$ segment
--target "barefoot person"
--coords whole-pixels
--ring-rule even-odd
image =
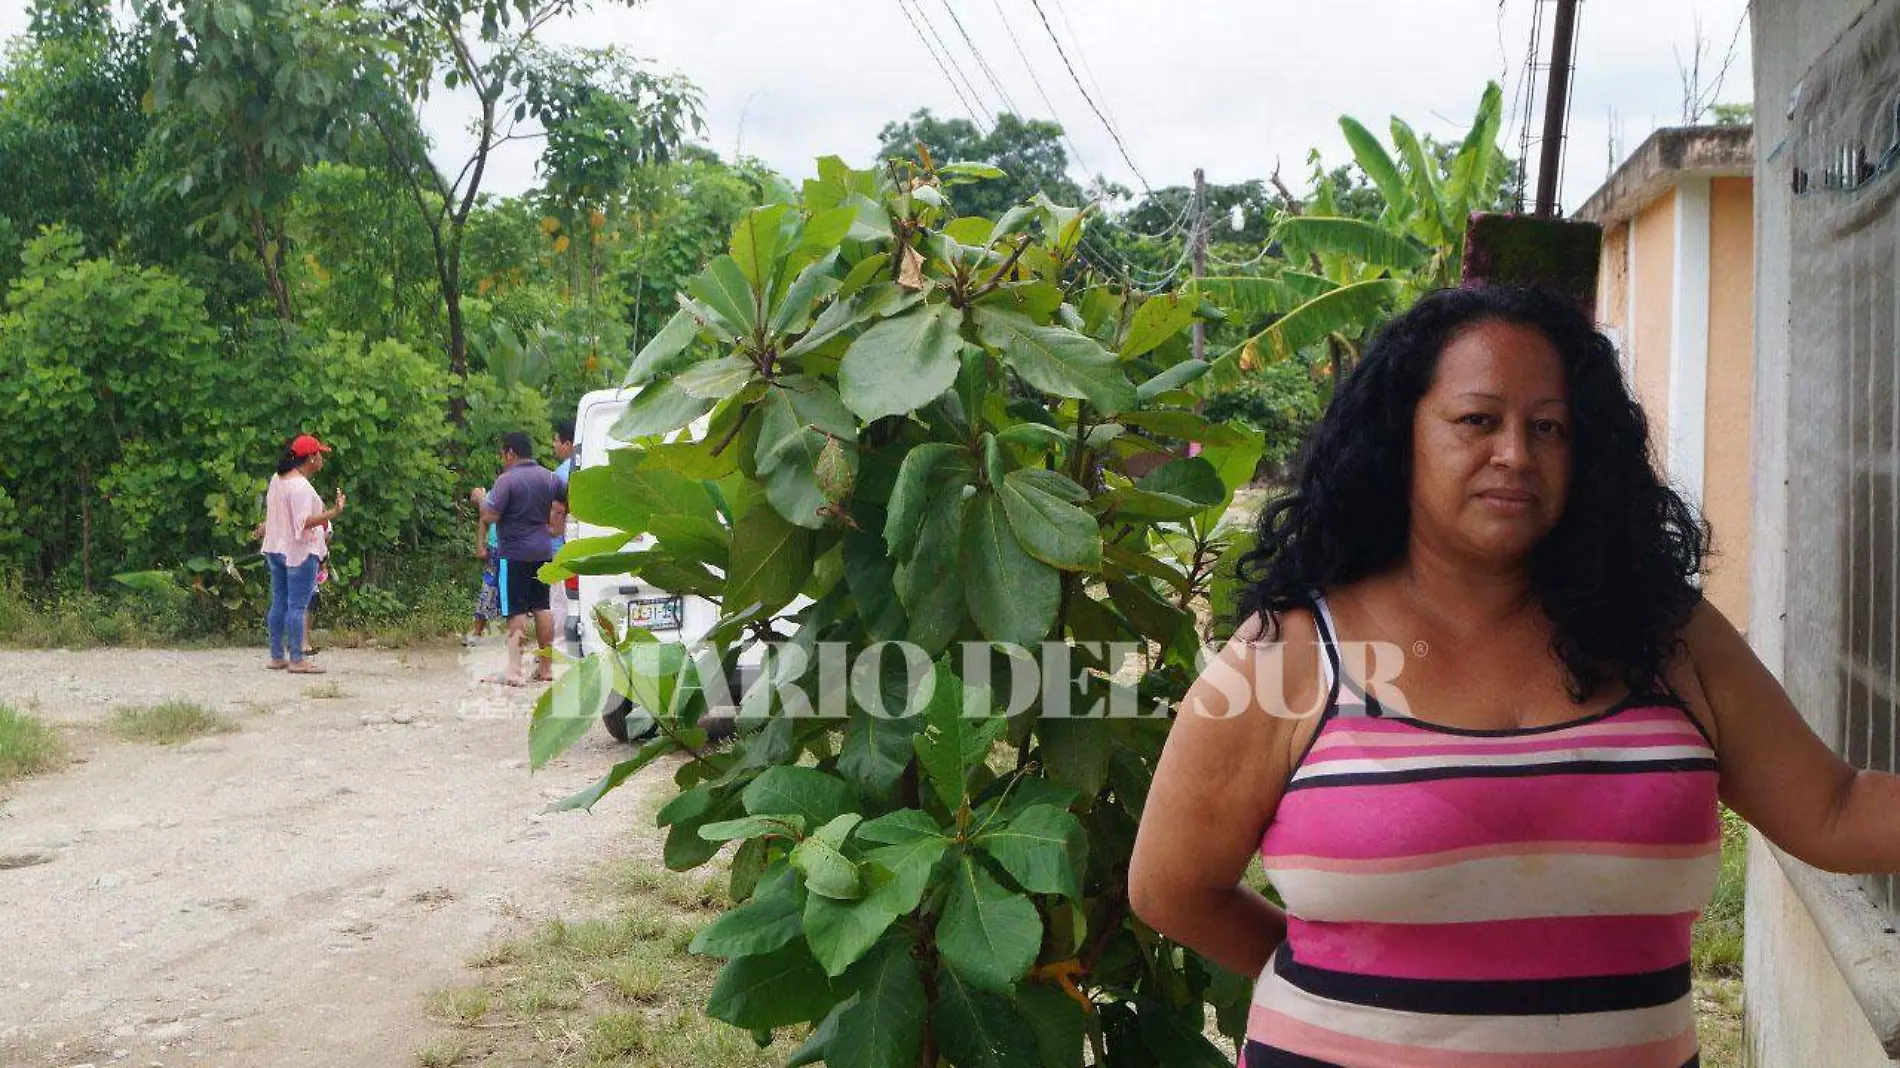
[[[310,483],[310,476],[323,468],[329,447],[310,434],[301,434],[287,444],[268,487],[262,549],[271,577],[271,601],[267,622],[270,652],[268,667],[303,674],[323,673],[323,669],[306,661],[304,654],[304,614],[326,551],[326,527],[345,508],[346,496],[338,489],[333,507],[326,510],[319,494]]]
[[[502,470],[482,507],[483,520],[496,526],[500,612],[507,621],[507,664],[505,673],[494,680],[516,686],[523,685],[522,653],[530,620],[534,623],[538,654],[534,681],[552,681],[551,657],[548,650],[553,638],[549,604],[549,588],[537,575],[541,566],[551,560],[553,553],[550,527],[558,513],[565,515],[565,490],[553,473],[534,460],[532,440],[525,431],[512,431],[503,436],[500,452]]]

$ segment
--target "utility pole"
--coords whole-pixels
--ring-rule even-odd
[[[1194,172],[1194,186],[1192,212],[1192,232],[1190,238],[1192,245],[1192,277],[1197,280],[1205,276],[1206,246],[1207,242],[1206,197],[1204,170],[1197,167]],[[1192,327],[1192,357],[1197,360],[1203,359],[1205,352],[1205,325],[1197,318]]]
[[[1556,0],[1557,6],[1540,154],[1539,177],[1534,214],[1543,217],[1555,217],[1558,210],[1558,180],[1561,170],[1567,115],[1567,99],[1571,75],[1576,15],[1578,0]]]

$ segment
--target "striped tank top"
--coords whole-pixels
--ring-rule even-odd
[[[1699,1064],[1690,962],[1690,925],[1714,892],[1720,853],[1716,757],[1707,735],[1676,698],[1636,693],[1600,714],[1552,726],[1487,731],[1446,727],[1390,712],[1343,676],[1332,620],[1322,597],[1314,614],[1327,655],[1329,702],[1260,845],[1265,870],[1287,906],[1288,935],[1255,984],[1244,1068],[1689,1068]]]

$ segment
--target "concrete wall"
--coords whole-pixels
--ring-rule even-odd
[[[1745,633],[1750,625],[1749,584],[1750,527],[1753,522],[1751,428],[1753,400],[1753,288],[1754,284],[1753,181],[1748,178],[1718,178],[1711,180],[1709,282],[1703,508],[1713,530],[1716,553],[1705,589],[1712,603]]]
[[[1752,646],[1804,709],[1831,710],[1833,659],[1826,651],[1836,638],[1831,606],[1821,603],[1839,583],[1841,571],[1837,522],[1844,479],[1806,441],[1816,428],[1839,427],[1841,413],[1814,381],[1825,374],[1809,366],[1815,343],[1808,338],[1797,355],[1791,334],[1792,198],[1789,168],[1774,152],[1790,134],[1788,113],[1795,88],[1818,57],[1873,7],[1893,11],[1893,0],[1756,0],[1751,6],[1758,151],[1755,190],[1757,261],[1755,288],[1754,542],[1751,555]],[[1797,897],[1779,862],[1757,843],[1750,850],[1745,963],[1748,1061],[1752,1068],[1893,1068],[1880,1049],[1871,1022],[1848,989],[1842,967],[1826,945],[1814,913]],[[1831,496],[1835,504],[1815,513],[1812,505]],[[1815,725],[1827,736],[1829,716],[1821,716]],[[1804,363],[1802,376],[1793,374],[1798,354]]]
[[[1666,464],[1670,397],[1670,366],[1675,254],[1675,197],[1672,190],[1637,212],[1633,219],[1634,262],[1630,271],[1633,320],[1629,334],[1637,396],[1649,418],[1652,448],[1660,465]]]

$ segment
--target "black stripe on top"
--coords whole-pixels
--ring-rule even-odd
[[[1491,1016],[1569,1015],[1645,1009],[1672,1003],[1692,992],[1692,976],[1690,963],[1651,972],[1623,975],[1537,980],[1451,980],[1395,978],[1354,974],[1315,967],[1297,962],[1285,942],[1273,960],[1275,973],[1298,989],[1320,997],[1349,1004],[1425,1014]]]
[[[1313,775],[1290,783],[1286,788],[1287,792],[1317,787],[1392,784],[1463,778],[1513,778],[1584,774],[1626,774],[1672,772],[1717,771],[1720,765],[1714,758],[1673,758],[1657,760],[1610,761],[1606,760],[1581,760],[1524,765],[1485,765],[1429,767],[1386,772],[1363,772]]]
[[[1339,1065],[1298,1054],[1251,1039],[1246,1044],[1244,1059],[1244,1068],[1342,1068]],[[1690,1058],[1681,1068],[1700,1068],[1699,1054]]]

